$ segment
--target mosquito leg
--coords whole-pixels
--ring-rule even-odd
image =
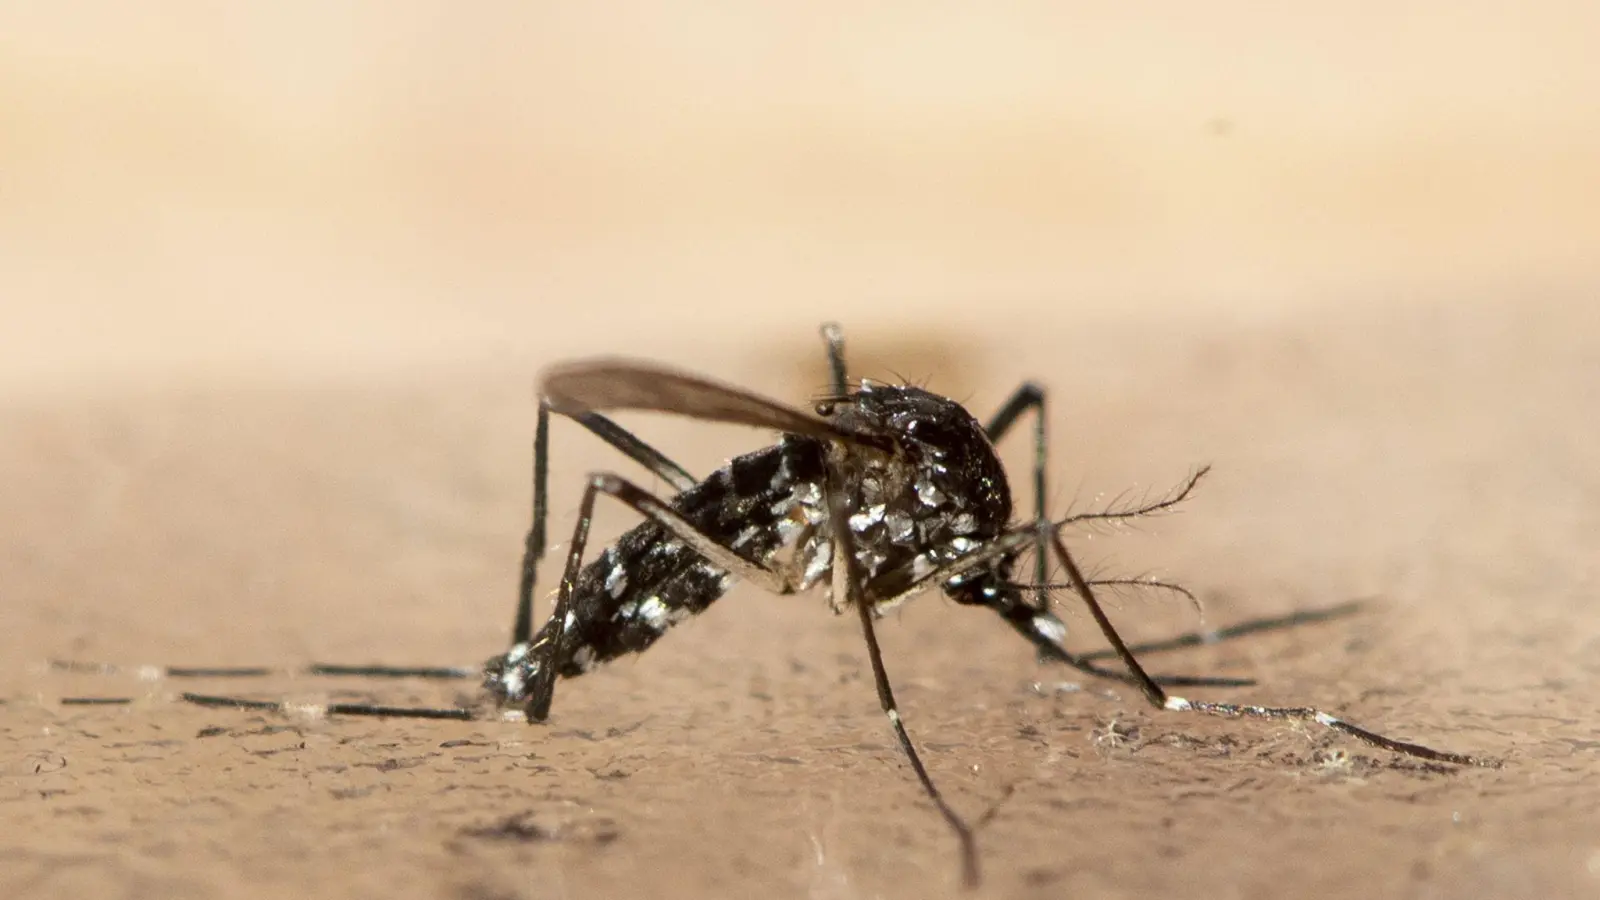
[[[1385,750],[1426,760],[1458,765],[1497,766],[1497,762],[1480,757],[1437,750],[1422,745],[1396,740],[1349,723],[1312,707],[1265,707],[1256,705],[1194,701],[1167,693],[1148,675],[1114,627],[1096,599],[1090,586],[1053,527],[1049,536],[1057,556],[1100,629],[1151,704],[1167,710],[1200,712],[1224,717],[1280,719],[1314,722]]]
[[[523,699],[529,722],[547,719],[553,696],[555,678],[563,658],[565,631],[575,622],[574,589],[579,577],[597,497],[603,494],[612,497],[654,522],[716,567],[772,593],[792,594],[795,589],[785,575],[744,558],[699,529],[650,492],[614,474],[596,473],[590,475],[580,506],[555,609],[551,615],[549,629],[527,646],[527,653],[540,653],[541,662]]]
[[[548,436],[551,407],[547,399],[539,404],[534,443],[533,522],[525,541],[513,642],[526,642],[532,633],[532,599],[538,563],[546,551],[546,524],[548,512]],[[697,480],[682,467],[610,419],[598,412],[581,412],[570,416],[574,421],[681,492],[694,485]],[[130,672],[147,681],[169,678],[252,678],[291,674],[287,669],[253,666],[225,667],[200,667],[120,666],[114,664],[61,660],[51,660],[51,667],[60,671],[112,675]],[[474,666],[415,666],[349,665],[314,663],[303,671],[303,675],[390,678],[469,679],[481,677],[481,668]]]
[[[532,522],[525,540],[512,644],[527,642],[532,634],[533,608],[533,592],[537,579],[537,565],[546,552],[546,526],[548,511],[549,420],[553,407],[548,397],[541,397],[537,414],[533,453],[533,481]],[[591,411],[579,411],[568,416],[614,448],[664,480],[679,492],[693,486],[697,480],[682,467],[604,415]]]
[[[248,666],[234,667],[182,667],[146,665],[123,666],[115,664],[65,660],[51,660],[49,664],[53,670],[82,674],[108,675],[131,674],[144,681],[154,681],[170,678],[256,678],[288,673],[288,670],[265,667]]]
[[[887,716],[900,746],[925,791],[956,834],[961,845],[963,877],[967,886],[976,886],[980,876],[974,830],[943,798],[921,760],[903,723],[882,658],[881,649],[876,636],[872,610],[863,598],[864,579],[856,557],[853,537],[847,526],[836,528],[836,560],[843,560],[843,576],[848,603],[858,610],[881,707]],[[836,323],[826,323],[821,330],[827,346],[834,397],[844,397],[848,390],[842,331]],[[833,522],[847,523],[849,519],[846,499],[830,477],[828,487],[830,517]]]
[[[462,708],[400,707],[366,704],[343,703],[309,706],[281,701],[267,701],[184,692],[178,698],[185,702],[205,707],[263,711],[281,714],[305,712],[329,716],[363,716],[393,718],[441,719],[471,721],[478,717],[473,710]]]
[[[410,678],[441,680],[461,680],[477,678],[482,674],[478,667],[464,666],[412,666],[312,664],[299,671],[267,667],[245,666],[238,667],[122,666],[110,664],[61,660],[51,660],[50,667],[58,671],[104,675],[132,674],[144,681],[172,679],[258,678],[295,675],[335,677]]]
[[[926,566],[927,555],[879,574],[866,586],[865,595],[880,598],[876,607],[880,610],[894,606],[910,595],[934,585],[941,585],[981,569],[983,565],[1019,552],[1036,539],[1037,527],[1031,525],[1009,530],[983,546],[936,565]],[[1094,676],[1139,685],[1137,679],[1126,673],[1102,668],[1072,653],[1063,644],[1067,626],[1047,609],[1037,609],[1021,601],[1019,586],[1006,582],[996,582],[992,593],[983,596],[982,605],[997,612],[1022,635],[1034,643],[1043,659],[1062,663]],[[1223,677],[1164,675],[1154,677],[1158,683],[1176,686],[1209,686],[1232,687],[1254,684],[1253,680]],[[932,557],[942,558],[936,550]]]
[[[54,660],[49,665],[59,671],[104,675],[133,674],[142,681],[151,682],[168,679],[199,679],[254,678],[297,675],[396,678],[415,678],[439,680],[462,680],[482,677],[481,667],[418,667],[363,665],[353,666],[314,664],[298,672],[264,667],[196,667],[122,666],[107,664]],[[60,698],[62,705],[107,705],[133,703],[133,697],[76,696]],[[240,701],[241,704],[255,704],[263,701]],[[223,702],[231,698],[213,698]]]
[[[844,354],[844,342],[842,329],[837,323],[829,322],[822,325],[820,331],[826,345],[830,371],[832,396],[842,399],[848,392],[848,384],[847,371]]]
[[[1142,687],[1138,678],[1129,673],[1103,668],[1085,656],[1073,653],[1064,644],[1068,627],[1049,610],[1039,610],[1022,601],[1014,591],[997,592],[988,604],[1020,634],[1034,644],[1041,658],[1046,661],[1061,663],[1091,676]],[[1253,685],[1254,679],[1216,676],[1155,675],[1147,677],[1157,684],[1176,687],[1237,687]]]
[[[998,443],[1010,430],[1022,414],[1031,410],[1034,414],[1034,454],[1032,476],[1034,500],[1034,520],[1039,526],[1034,548],[1035,580],[1036,587],[1034,593],[1036,609],[1049,609],[1049,590],[1045,585],[1049,577],[1049,555],[1043,525],[1048,520],[1046,516],[1048,455],[1046,400],[1045,387],[1030,381],[1019,386],[985,426],[985,432],[992,443]]]
[[[1059,640],[1065,636],[1065,626],[1050,613],[1050,591],[1057,586],[1048,583],[1049,573],[1048,519],[1046,510],[1049,457],[1046,390],[1042,385],[1029,381],[1018,387],[984,427],[991,442],[997,443],[1006,436],[1024,413],[1032,411],[1034,422],[1034,452],[1032,474],[1035,524],[1033,606],[1042,616],[1041,620],[1015,621],[1025,611],[995,608],[1022,633],[1036,644],[1040,659],[1060,662],[1094,676],[1136,683],[1130,676],[1095,667],[1089,658],[1072,654]],[[1157,683],[1173,686],[1246,686],[1254,683],[1253,679],[1195,676],[1155,676]],[[1204,470],[1185,486],[1180,495],[1165,505],[1171,506],[1186,497]],[[1135,517],[1155,510],[1125,510],[1120,516]],[[1162,585],[1173,588],[1193,598],[1182,587]]]
[[[424,666],[345,665],[317,663],[308,667],[305,672],[310,675],[336,677],[401,678],[413,678],[439,680],[457,680],[481,678],[481,667],[451,666],[444,667]]]
[[[1034,454],[1032,475],[1036,533],[1034,544],[1034,608],[1047,612],[1050,607],[1050,591],[1057,586],[1049,584],[1049,535],[1051,528],[1046,512],[1048,453],[1046,392],[1043,386],[1030,381],[1019,386],[984,427],[992,443],[999,443],[1025,412],[1034,413]],[[1180,489],[1157,501],[1132,508],[1071,516],[1054,528],[1085,521],[1129,519],[1156,513],[1176,505],[1186,499],[1210,467],[1203,467],[1191,476]],[[1019,629],[1038,645],[1040,658],[1063,662],[1089,674],[1126,680],[1120,673],[1113,675],[1090,665],[1090,658],[1071,654],[1059,641],[1050,639],[1051,628],[1043,635],[1032,629]],[[1211,678],[1184,676],[1158,676],[1156,682],[1176,686],[1241,686],[1255,683],[1250,679]],[[1002,611],[1009,621],[1015,616],[1009,611]],[[1172,587],[1193,598],[1186,590]]]
[[[853,536],[848,525],[849,517],[848,502],[837,482],[837,476],[831,473],[826,486],[831,522],[840,523],[835,529],[835,581],[843,577],[847,602],[858,611],[880,705],[887,717],[903,752],[925,791],[956,834],[961,845],[963,878],[968,887],[977,885],[980,875],[974,830],[943,798],[921,760],[905,727],[892,691],[875,631],[872,607],[865,600],[863,590],[865,580],[856,556]],[[844,397],[848,388],[842,331],[836,323],[826,323],[821,330],[827,345],[834,397]]]
[[[902,720],[883,661],[873,622],[873,609],[865,600],[863,593],[864,579],[856,555],[853,537],[848,526],[849,514],[847,500],[837,483],[837,475],[830,472],[827,490],[831,521],[841,524],[833,529],[836,541],[835,567],[843,560],[843,577],[848,601],[858,612],[880,703],[903,752],[926,793],[955,832],[961,845],[963,878],[967,887],[975,886],[979,880],[978,853],[973,829],[943,798],[920,758]],[[836,582],[841,576],[836,572]]]
[[[699,481],[692,474],[629,431],[602,414],[595,412],[586,412],[570,416],[570,418],[623,454],[669,484],[675,492],[682,492],[694,486]]]

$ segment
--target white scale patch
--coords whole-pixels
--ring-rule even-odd
[[[509,667],[502,674],[501,678],[502,688],[506,695],[512,697],[520,697],[525,687],[524,675],[519,667]]]
[[[850,516],[849,523],[851,530],[861,534],[874,525],[883,520],[885,513],[885,505],[877,504]]]
[[[912,538],[915,530],[912,518],[907,514],[900,512],[888,513],[884,518],[890,540],[898,544],[905,544]]]
[[[1033,618],[1033,626],[1036,632],[1053,643],[1060,644],[1064,642],[1067,636],[1067,629],[1064,623],[1053,616],[1037,615]]]
[[[914,488],[919,499],[925,506],[937,507],[943,504],[946,498],[942,491],[928,479],[924,478],[916,482]]]
[[[810,584],[815,583],[824,574],[831,564],[832,558],[832,543],[828,541],[819,541],[815,545],[805,568],[803,576],[805,583]]]
[[[574,651],[572,655],[572,663],[585,671],[592,669],[595,664],[595,653],[592,647],[585,645]]]
[[[636,616],[652,628],[663,633],[671,624],[670,611],[659,596],[652,596],[639,604],[636,610]]]
[[[680,541],[674,538],[671,538],[652,545],[649,551],[649,555],[659,556],[674,555],[681,552],[685,549],[685,545]]]
[[[628,583],[627,574],[623,566],[614,566],[607,575],[604,584],[605,589],[610,597],[614,599],[619,598],[626,591]]]
[[[760,528],[754,525],[751,525],[742,530],[735,538],[731,545],[735,550],[744,547],[760,533]]]
[[[954,534],[961,535],[969,534],[976,530],[977,524],[974,516],[970,513],[964,512],[954,517],[950,522],[950,529]]]

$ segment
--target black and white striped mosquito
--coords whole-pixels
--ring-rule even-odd
[[[955,603],[990,609],[1031,644],[1042,658],[1135,686],[1153,706],[1166,710],[1315,722],[1391,752],[1440,763],[1481,766],[1487,761],[1385,737],[1310,707],[1272,707],[1193,700],[1167,693],[1166,686],[1244,686],[1244,679],[1148,675],[1096,599],[1095,587],[1129,582],[1086,578],[1060,536],[1065,527],[1093,519],[1130,519],[1153,514],[1183,502],[1207,470],[1202,468],[1171,494],[1152,503],[1051,521],[1044,507],[1048,454],[1044,388],[1027,382],[984,424],[956,402],[923,389],[848,379],[841,331],[824,326],[832,389],[813,414],[693,375],[637,361],[597,359],[556,366],[542,378],[534,441],[533,522],[527,537],[510,648],[478,669],[319,665],[311,674],[479,678],[497,708],[521,710],[531,723],[547,719],[558,676],[573,678],[604,662],[649,648],[673,626],[703,611],[740,579],[779,595],[825,586],[836,612],[857,612],[881,707],[917,780],[960,840],[964,879],[976,883],[978,868],[974,829],[945,801],[917,753],[899,712],[875,634],[874,620],[920,591],[938,587]],[[664,481],[676,493],[664,499],[609,471],[589,475],[552,614],[534,631],[533,594],[546,543],[549,426],[552,413],[573,420]],[[601,413],[632,408],[779,431],[779,443],[734,459],[702,481]],[[1109,670],[1065,647],[1066,626],[1051,610],[1051,590],[1069,587],[1084,604],[1127,671]],[[1033,519],[1016,525],[1009,482],[994,447],[1029,412],[1034,416]],[[625,504],[645,519],[584,565],[594,506],[602,495]],[[480,714],[469,708],[404,708],[349,703],[328,705],[327,714],[472,719]],[[1248,623],[1205,636],[1147,645],[1148,650],[1231,637],[1342,613],[1344,608]],[[282,711],[286,704],[184,693],[189,703]],[[266,669],[163,669],[167,677],[268,674]],[[1034,582],[1015,582],[1012,570],[1030,550],[1034,555]],[[1052,556],[1068,577],[1064,586],[1047,583]],[[110,667],[61,662],[62,667],[107,671]],[[77,698],[69,702],[115,702],[114,698]]]

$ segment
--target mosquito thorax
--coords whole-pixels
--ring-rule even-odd
[[[1004,469],[980,423],[957,402],[919,388],[863,381],[858,390],[832,404],[831,418],[848,428],[882,434],[892,439],[896,450],[890,454],[867,450],[849,450],[839,461],[853,508],[848,524],[856,538],[858,560],[869,577],[909,562],[916,578],[1003,533],[1011,516],[1011,498]]]

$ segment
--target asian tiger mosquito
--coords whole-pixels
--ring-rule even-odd
[[[1313,721],[1393,753],[1454,765],[1494,765],[1488,760],[1392,739],[1309,707],[1272,707],[1193,700],[1167,693],[1164,686],[1239,686],[1249,679],[1149,675],[1103,611],[1093,587],[1123,582],[1086,578],[1060,536],[1064,527],[1087,520],[1128,519],[1159,512],[1185,500],[1208,469],[1197,470],[1178,490],[1150,504],[1050,520],[1046,512],[1046,392],[1034,382],[1021,385],[987,423],[981,423],[957,402],[919,388],[848,379],[840,328],[823,326],[832,390],[812,415],[730,386],[636,360],[594,359],[558,365],[543,375],[534,439],[533,521],[525,542],[511,647],[478,669],[317,665],[311,674],[478,678],[497,707],[521,709],[530,723],[549,716],[557,676],[574,677],[616,657],[645,650],[675,625],[707,608],[741,578],[777,595],[796,593],[823,583],[837,612],[854,609],[859,618],[881,708],[917,781],[959,839],[965,882],[978,882],[975,830],[944,799],[920,758],[897,707],[875,632],[874,620],[916,593],[937,585],[955,603],[992,609],[1047,659],[1136,687],[1153,707],[1221,716]],[[553,611],[535,633],[532,596],[547,545],[549,424],[552,413],[573,420],[670,485],[675,495],[665,500],[613,473],[589,475]],[[618,409],[649,410],[779,431],[779,443],[741,456],[701,481],[600,412]],[[1033,520],[1013,525],[1010,486],[994,447],[1027,412],[1034,414]],[[1106,669],[1065,647],[1066,625],[1050,611],[1050,590],[1066,586],[1081,599],[1127,672]],[[611,496],[645,518],[585,566],[583,562],[596,499]],[[466,708],[404,708],[349,703],[328,705],[326,714],[471,719],[478,713]],[[1247,623],[1207,637],[1230,637],[1338,614],[1340,609]],[[285,711],[283,703],[184,693],[182,700],[203,705]],[[171,677],[267,674],[262,668],[170,669],[160,673]],[[1011,572],[1029,550],[1035,554],[1034,583],[1018,584]],[[1047,583],[1052,554],[1067,574],[1065,586]],[[111,666],[57,662],[58,667],[109,671]],[[118,702],[117,698],[67,698],[68,703]],[[1150,648],[1200,642],[1185,638]]]

